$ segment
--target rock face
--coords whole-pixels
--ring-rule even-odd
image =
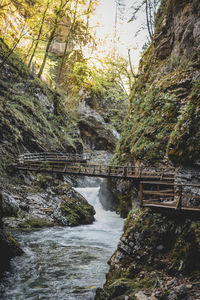
[[[89,106],[89,105],[84,102],[79,107],[81,119],[80,118],[79,124],[80,134],[83,141],[86,145],[88,145],[90,149],[95,150],[106,150],[112,152],[113,152],[116,146],[116,144],[119,138],[119,135],[114,127],[110,124],[105,122],[104,118],[96,111]]]
[[[0,193],[0,247],[1,251],[0,260],[0,277],[2,273],[2,272],[6,270],[9,264],[10,259],[17,255],[21,255],[23,251],[21,249],[19,245],[6,230],[4,230],[3,226],[2,217],[6,215],[10,215],[12,212],[8,207],[6,203],[2,193]]]
[[[101,184],[99,194],[99,198],[102,205],[105,210],[114,210],[118,213],[119,213],[122,218],[126,218],[129,212],[132,208],[132,207],[136,207],[138,202],[138,186],[134,182],[117,179],[108,178],[110,179],[105,179]]]
[[[139,210],[130,214],[128,219],[125,224],[124,233],[120,240],[117,250],[113,255],[109,261],[110,267],[103,290],[97,290],[96,300],[103,299],[186,299],[198,299],[200,296],[199,280],[200,260],[200,222],[194,221],[180,216],[155,213],[147,210],[143,211]]]
[[[168,159],[175,164],[187,164],[195,161],[199,159],[199,147],[200,143],[199,136],[199,130],[200,120],[199,116],[200,90],[200,48],[199,44],[200,32],[200,4],[198,0],[187,1],[171,0],[163,0],[157,15],[156,24],[155,35],[152,43],[143,56],[140,63],[138,78],[133,88],[130,104],[130,110],[123,133],[122,134],[116,157],[119,161],[123,159],[126,160],[149,161],[154,162]]]
[[[191,196],[190,203],[194,206],[199,206],[199,190],[194,187],[188,188],[186,184],[199,184],[199,149],[200,141],[199,137],[200,115],[200,46],[199,42],[200,34],[200,2],[196,0],[187,1],[171,0],[162,0],[160,8],[157,14],[155,33],[152,44],[143,55],[139,68],[138,78],[133,88],[130,104],[130,108],[115,156],[115,163],[134,163],[138,165],[152,166],[161,164],[168,168],[170,164],[175,164],[177,173],[176,182],[183,184],[184,192]],[[103,289],[97,289],[96,300],[120,300],[124,299],[131,300],[162,300],[194,300],[200,298],[200,223],[195,218],[178,214],[156,213],[149,210],[136,210],[130,212],[124,228],[124,233],[115,252],[109,261],[110,268],[106,278],[106,282]],[[113,192],[119,189],[114,185]]]
[[[0,179],[4,183],[12,178],[9,178],[14,175],[12,169],[8,167],[13,161],[18,154],[25,152],[56,151],[69,152],[82,151],[83,148],[78,135],[78,129],[72,123],[69,115],[63,105],[64,100],[56,91],[51,89],[44,83],[38,80],[22,63],[17,56],[13,55],[1,66],[0,83],[0,144],[2,155],[0,159]],[[5,52],[5,44],[0,39],[0,62],[2,63]]]
[[[17,241],[15,241],[11,235],[6,231],[2,229],[0,229],[0,247],[1,251],[0,264],[0,277],[2,273],[2,272],[6,270],[8,268],[11,257],[12,258],[23,253],[23,252],[19,245]]]

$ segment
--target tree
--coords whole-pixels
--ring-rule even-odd
[[[59,23],[64,15],[64,9],[67,4],[70,0],[66,0],[63,4],[63,0],[60,0],[60,3],[58,7],[55,7],[55,16],[53,20],[52,28],[50,32],[46,47],[44,56],[42,64],[38,73],[38,77],[40,78],[43,72],[45,65],[49,52],[50,47],[53,40],[55,36],[56,31]]]
[[[39,42],[41,37],[44,25],[47,12],[48,9],[50,4],[50,0],[47,0],[47,1],[44,11],[42,15],[42,17],[39,29],[37,36],[36,41],[33,42],[35,42],[35,46],[34,48],[28,64],[28,67],[30,67],[35,54],[38,47]]]
[[[154,32],[154,28],[155,16],[157,11],[160,4],[160,0],[134,0],[130,7],[125,7],[127,8],[123,10],[125,11],[129,10],[130,17],[128,21],[129,22],[131,22],[137,19],[138,15],[140,12],[144,12],[145,17],[146,21],[145,27],[146,27],[148,31],[149,39],[152,40]],[[117,0],[121,5],[122,7],[122,4],[124,8],[124,4],[123,0]],[[141,24],[141,29],[145,28],[144,27],[144,24]]]
[[[75,1],[75,6],[73,16],[70,27],[68,33],[67,38],[66,36],[65,44],[64,53],[63,53],[61,62],[58,73],[58,82],[60,81],[61,77],[61,75],[63,68],[66,56],[66,53],[68,48],[70,35],[71,35],[74,29],[74,27],[76,22],[77,12],[78,4],[78,0]]]

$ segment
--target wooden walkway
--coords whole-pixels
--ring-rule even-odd
[[[181,185],[183,184],[178,184],[173,182],[153,181],[140,181],[140,207],[148,207],[152,208],[173,210],[177,211],[198,212],[200,213],[200,185],[187,184]]]
[[[175,184],[174,172],[162,170],[153,171],[146,168],[131,166],[118,166],[94,164],[86,162],[90,159],[90,154],[86,153],[80,154],[72,154],[52,153],[46,152],[44,153],[37,153],[20,155],[17,159],[15,165],[16,169],[24,171],[31,171],[41,173],[51,173],[67,175],[72,175],[96,177],[109,178],[119,178],[127,180],[132,180],[139,183],[140,187],[140,206],[161,209],[167,209],[179,211],[185,211],[200,212],[200,186],[196,185],[185,185]],[[196,191],[193,195],[189,192],[192,189]]]
[[[160,170],[156,172],[149,171],[147,168],[136,167],[132,166],[129,167],[125,166],[120,166],[93,164],[86,162],[90,159],[89,154],[80,154],[76,155],[66,154],[68,155],[53,153],[36,153],[32,154],[28,154],[20,155],[17,159],[15,166],[18,170],[27,170],[42,173],[48,172],[49,173],[77,175],[83,176],[102,177],[112,177],[117,178],[145,180],[146,179],[157,180],[174,181],[174,173],[170,172],[165,172],[164,170]]]

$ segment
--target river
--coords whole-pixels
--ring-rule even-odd
[[[123,220],[114,212],[103,210],[98,198],[99,187],[77,188],[75,189],[84,196],[94,207],[96,212],[94,224],[75,227],[57,227],[28,232],[15,232],[15,237],[22,245],[24,251],[23,255],[13,259],[11,263],[11,271],[7,273],[5,278],[0,287],[1,291],[0,299],[5,300],[22,300],[26,299],[33,300],[41,299],[62,300],[85,300],[94,299],[95,291],[97,287],[102,287],[105,281],[105,275],[108,269],[107,261],[115,250],[122,232]]]

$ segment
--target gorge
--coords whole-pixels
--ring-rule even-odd
[[[54,175],[14,170],[12,166],[19,154],[44,152],[80,154],[86,152],[91,154],[91,164],[105,164],[144,167],[153,172],[163,169],[175,172],[175,184],[181,185],[184,192],[189,195],[188,206],[200,208],[200,172],[199,160],[200,130],[200,0],[162,0],[155,18],[155,31],[151,42],[142,55],[137,74],[132,74],[130,97],[128,97],[121,80],[124,75],[124,64],[118,61],[116,55],[112,56],[105,69],[93,71],[82,51],[86,43],[90,41],[88,19],[82,23],[82,2],[74,1],[72,7],[61,7],[65,2],[56,3],[47,0],[41,7],[39,1],[10,1],[15,9],[11,10],[7,0],[1,9],[9,7],[6,14],[21,21],[13,25],[27,39],[23,46],[14,38],[16,31],[10,27],[5,30],[4,22],[9,22],[4,13],[0,15],[2,26],[0,44],[0,147],[1,151],[0,166],[0,267],[1,275],[0,294],[2,299],[60,299],[131,300],[200,300],[200,227],[199,214],[182,214],[179,209],[160,211],[138,207],[140,192],[138,183],[114,178],[95,181],[72,175]],[[37,25],[38,31],[33,31],[34,17],[33,8],[46,21],[44,27]],[[90,12],[95,1],[88,1],[85,11]],[[35,65],[30,68],[29,62],[33,53],[35,58]],[[43,72],[41,55],[47,55]],[[20,26],[24,19],[27,37]],[[47,48],[50,38],[52,33],[52,46]],[[29,44],[32,38],[32,48],[25,48]],[[39,45],[34,52],[38,40]],[[149,189],[153,190],[153,182]]]

